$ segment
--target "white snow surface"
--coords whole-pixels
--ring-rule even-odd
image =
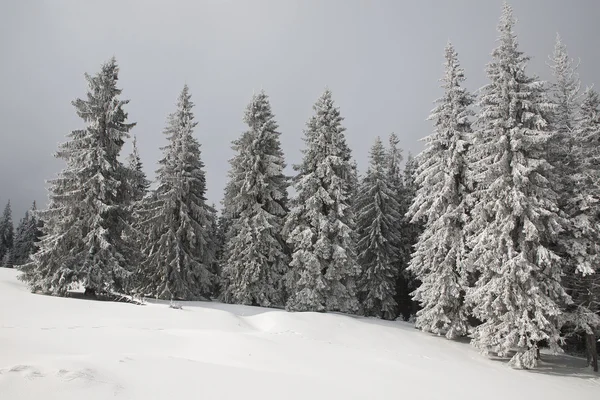
[[[503,361],[486,359],[466,344],[418,332],[411,324],[335,314],[309,313],[290,313],[279,310],[201,302],[183,302],[181,310],[170,308],[167,302],[152,302],[142,307],[130,304],[33,295],[17,278],[18,271],[0,268],[0,399],[32,399],[199,399],[424,399],[587,399],[600,398],[600,378],[584,367],[584,360],[570,357],[545,355],[540,368],[534,371],[513,370]]]

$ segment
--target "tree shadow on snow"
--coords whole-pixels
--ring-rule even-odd
[[[549,354],[542,354],[537,368],[527,371],[533,373],[560,376],[569,376],[584,379],[598,379],[600,385],[600,374],[594,372],[591,368],[587,366],[587,362],[585,358],[581,358],[564,354],[555,355]]]
[[[593,371],[587,364],[586,359],[565,354],[552,354],[542,353],[539,361],[537,367],[527,370],[521,372],[528,373],[577,378],[587,380],[597,380],[600,386],[600,374]],[[509,368],[508,364],[514,353],[510,353],[507,357],[503,358],[491,355],[488,359],[505,364]]]

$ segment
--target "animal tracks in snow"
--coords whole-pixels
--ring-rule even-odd
[[[123,390],[123,386],[115,382],[113,382],[103,377],[94,368],[85,368],[74,370],[63,369],[55,370],[44,370],[36,366],[20,364],[9,367],[0,369],[0,382],[5,379],[12,379],[21,377],[26,380],[49,379],[55,379],[66,384],[79,382],[87,386],[98,385],[109,385],[112,389],[115,395]],[[121,362],[133,360],[128,357],[124,357]]]

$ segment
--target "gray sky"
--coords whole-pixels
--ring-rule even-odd
[[[44,181],[59,172],[63,164],[51,155],[69,131],[83,127],[70,102],[86,94],[84,72],[97,73],[101,64],[115,54],[121,68],[120,83],[131,121],[138,122],[135,132],[148,175],[152,178],[165,141],[162,130],[184,82],[190,86],[199,123],[195,133],[201,143],[207,172],[209,201],[219,203],[227,177],[230,142],[243,132],[242,113],[254,90],[266,89],[282,133],[282,141],[288,165],[300,162],[304,125],[317,98],[328,85],[345,119],[348,140],[362,172],[366,168],[368,149],[376,136],[397,132],[405,149],[417,153],[423,148],[418,140],[432,131],[426,118],[440,92],[438,79],[442,76],[443,48],[450,38],[466,71],[468,89],[474,90],[486,83],[485,67],[495,46],[496,28],[502,1],[462,0],[443,1],[263,0],[158,1],[142,0],[65,1],[0,0],[0,126],[3,141],[0,145],[0,208],[11,197],[16,221],[34,199],[45,205],[47,198]],[[521,49],[533,58],[528,71],[548,79],[547,56],[552,51],[556,32],[560,33],[572,56],[582,60],[580,75],[585,86],[593,83],[600,68],[600,0],[513,0]]]

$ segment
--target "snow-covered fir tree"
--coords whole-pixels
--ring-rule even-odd
[[[563,328],[567,336],[583,334],[590,361],[594,359],[595,347],[589,344],[596,342],[596,333],[600,327],[600,303],[599,257],[600,227],[600,192],[599,153],[596,147],[600,138],[600,119],[598,111],[599,101],[597,93],[589,89],[585,92],[582,103],[579,78],[576,72],[578,65],[569,57],[566,46],[557,34],[554,52],[550,58],[554,81],[550,88],[551,99],[555,106],[551,119],[553,134],[549,144],[549,162],[553,165],[552,180],[559,195],[559,206],[565,217],[564,229],[559,236],[557,249],[563,257],[563,284],[574,303],[564,305]]]
[[[315,115],[308,120],[304,138],[306,146],[302,163],[294,168],[298,171],[294,185],[296,194],[285,224],[285,233],[293,254],[287,281],[290,296],[285,307],[292,311],[332,311],[357,312],[356,280],[360,272],[355,253],[354,220],[350,200],[353,191],[351,186],[356,180],[350,152],[345,139],[340,112],[335,105],[330,91],[326,90],[313,107]]]
[[[397,314],[395,297],[396,293],[396,281],[400,272],[398,260],[400,250],[396,247],[400,241],[400,233],[398,223],[401,219],[400,208],[396,193],[388,180],[386,165],[386,150],[378,136],[370,152],[370,166],[361,184],[356,199],[356,229],[358,238],[357,249],[359,263],[362,269],[362,273],[359,283],[359,289],[362,311],[366,316],[375,316],[390,320],[395,318]]]
[[[0,218],[0,263],[4,264],[3,260],[7,254],[12,252],[14,244],[14,227],[12,217],[12,212],[10,199],[6,205]],[[7,262],[11,259],[12,255],[7,258]]]
[[[423,230],[425,219],[413,220],[408,212],[416,196],[418,186],[416,181],[418,165],[418,159],[409,152],[402,173],[402,189],[400,193],[400,207],[403,217],[400,223],[401,239],[400,252],[402,259],[402,279],[398,281],[398,303],[404,319],[410,319],[411,316],[415,316],[418,309],[418,303],[412,297],[412,293],[419,287],[420,282],[412,272],[408,268],[412,254],[419,237]]]
[[[129,255],[131,262],[135,265],[134,272],[128,281],[127,287],[128,291],[133,291],[140,287],[140,275],[136,272],[144,258],[143,252],[139,245],[147,240],[150,231],[148,226],[142,226],[142,217],[143,211],[150,201],[144,197],[148,194],[150,183],[143,169],[143,164],[140,157],[137,145],[137,137],[134,135],[132,143],[132,151],[127,158],[127,163],[122,170],[124,183],[126,186],[124,201],[130,211],[127,216],[127,222],[133,228],[124,233],[124,237],[128,242],[139,244],[131,248]]]
[[[514,21],[511,7],[505,3],[499,25],[499,46],[492,52],[493,59],[486,69],[490,83],[483,88],[479,104],[480,110],[469,157],[472,177],[474,206],[468,226],[469,263],[479,275],[476,285],[467,292],[467,301],[472,307],[472,313],[484,323],[474,328],[472,344],[486,354],[491,351],[503,357],[515,349],[510,365],[522,368],[533,368],[537,362],[538,342],[545,340],[554,349],[559,338],[558,320],[561,302],[570,300],[561,285],[561,270],[560,259],[548,246],[560,231],[556,194],[552,189],[547,178],[549,167],[546,157],[546,145],[550,136],[546,117],[552,106],[545,97],[543,82],[528,76],[525,71],[528,58],[519,51],[516,36],[513,30]]]
[[[86,75],[89,90],[86,99],[77,99],[73,103],[78,115],[88,125],[83,129],[74,131],[68,136],[69,140],[59,146],[56,156],[66,162],[66,167],[57,178],[50,181],[48,209],[38,212],[44,226],[39,250],[33,257],[33,262],[24,266],[22,278],[29,283],[32,289],[64,296],[70,288],[81,285],[91,294],[123,290],[132,268],[129,257],[131,245],[123,239],[123,233],[130,228],[126,223],[129,210],[123,199],[127,197],[123,173],[124,165],[117,159],[130,130],[135,124],[127,122],[127,114],[122,108],[129,100],[120,100],[121,89],[117,88],[119,68],[114,58],[102,66],[101,71],[94,76]]]
[[[597,337],[600,333],[600,97],[596,91],[588,88],[584,94],[578,119],[574,125],[573,146],[575,165],[573,169],[571,197],[564,206],[570,222],[568,231],[572,236],[563,242],[567,255],[565,259],[565,285],[574,303],[568,307],[564,316],[566,327],[571,333],[584,333],[589,360],[595,360],[594,369],[598,370],[596,346]]]
[[[228,287],[227,279],[222,273],[226,266],[227,262],[227,254],[226,247],[231,238],[235,237],[238,234],[234,228],[238,225],[233,223],[239,215],[234,200],[241,189],[239,185],[242,182],[234,177],[240,173],[234,169],[235,167],[242,164],[243,153],[237,150],[249,146],[248,139],[250,134],[246,130],[241,136],[232,142],[232,148],[236,154],[229,161],[231,167],[227,174],[229,178],[224,189],[224,196],[222,202],[221,214],[217,222],[220,236],[217,236],[216,253],[218,268],[220,273],[216,280],[220,289],[220,299],[226,302],[224,288]]]
[[[36,243],[39,241],[41,234],[39,221],[36,215],[37,209],[35,201],[31,208],[27,210],[25,216],[20,222],[16,230],[15,235],[13,254],[14,262],[15,265],[21,265],[29,262],[30,256],[32,254],[36,251]]]
[[[146,194],[150,186],[150,182],[147,178],[145,173],[143,170],[143,164],[140,157],[137,145],[137,138],[134,134],[132,145],[132,152],[128,157],[126,174],[127,172],[127,179],[129,187],[129,200],[134,203],[140,201]]]
[[[139,286],[138,293],[162,299],[173,299],[186,300],[210,297],[212,280],[211,265],[214,260],[215,246],[212,229],[213,223],[212,218],[213,212],[210,206],[206,204],[206,181],[199,143],[192,135],[196,124],[192,110],[193,105],[187,84],[179,96],[176,111],[170,115],[165,132],[169,142],[163,149],[164,155],[156,175],[157,187],[153,194],[148,196],[139,211],[141,220],[141,231],[147,233],[147,239],[143,244],[144,260],[138,273]]]
[[[473,96],[461,85],[465,79],[463,70],[460,66],[457,53],[449,42],[445,50],[445,74],[442,80],[443,96],[437,100],[437,104],[429,118],[434,124],[434,133],[425,138],[427,148],[420,154],[416,180],[418,190],[409,212],[415,222],[424,219],[426,223],[417,243],[411,260],[409,269],[422,283],[414,293],[414,299],[420,303],[422,308],[417,312],[416,327],[425,331],[443,335],[450,339],[466,335],[469,327],[464,302],[464,297],[467,284],[465,262],[466,253],[463,227],[466,221],[467,167],[466,155],[470,138]]]
[[[550,58],[550,66],[554,79],[552,83],[548,85],[549,100],[553,103],[554,108],[548,118],[551,136],[548,141],[547,160],[552,166],[549,177],[554,190],[559,194],[558,203],[566,218],[563,225],[565,229],[561,232],[557,241],[556,249],[566,261],[569,257],[566,249],[578,235],[575,227],[569,217],[570,204],[574,198],[577,184],[575,179],[578,163],[574,149],[574,132],[579,113],[581,96],[579,78],[576,71],[578,66],[569,56],[565,45],[557,33],[554,51]]]
[[[408,230],[409,220],[405,215],[408,209],[404,183],[404,174],[401,166],[403,159],[403,149],[399,146],[400,141],[396,133],[391,133],[388,139],[388,148],[386,154],[386,177],[388,185],[394,194],[395,199],[399,206],[398,212],[400,216],[397,222],[399,233],[397,237],[393,239],[391,245],[398,250],[398,256],[395,262],[397,271],[395,289],[396,294],[395,298],[397,305],[398,311],[404,320],[408,320],[413,310],[413,302],[410,294],[412,290],[410,289],[411,275],[407,270],[408,264],[410,260],[411,250],[407,244],[408,238],[404,236],[404,232]]]
[[[223,297],[226,302],[263,306],[281,306],[285,302],[283,279],[289,264],[288,250],[281,232],[287,211],[287,191],[288,181],[283,172],[285,165],[280,143],[278,128],[267,95],[262,91],[253,97],[245,112],[244,122],[248,125],[248,129],[234,147],[237,154],[231,161],[230,179],[234,182],[227,186],[237,188],[227,200],[228,212],[236,217],[231,221],[230,232],[225,247],[223,274],[225,286]]]

